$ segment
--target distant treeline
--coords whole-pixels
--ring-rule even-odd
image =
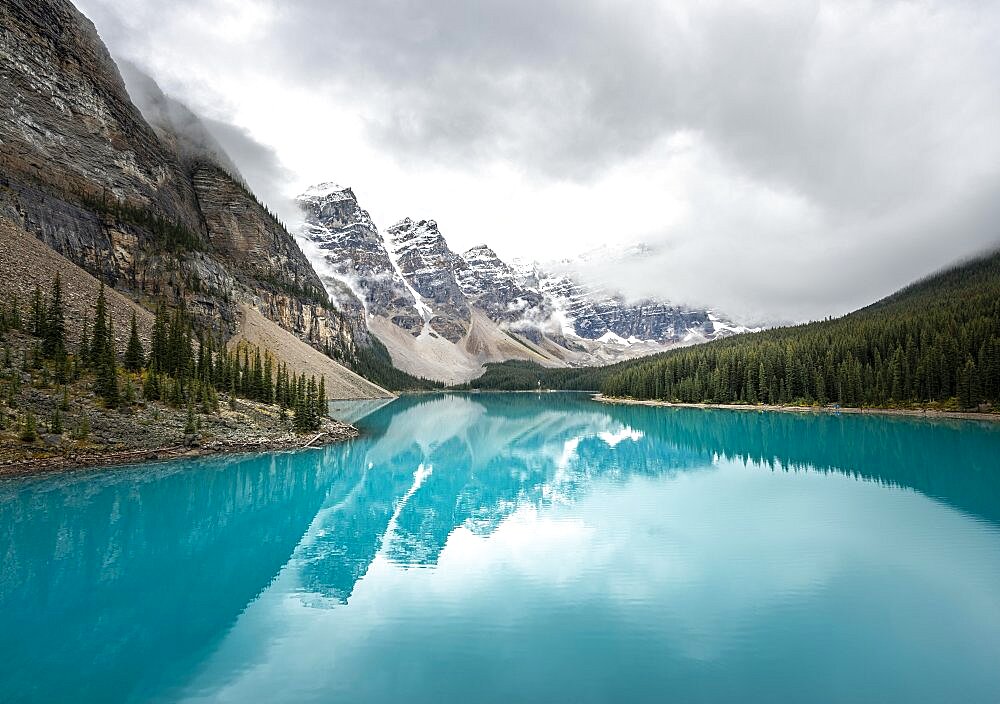
[[[370,346],[359,345],[353,357],[344,361],[354,371],[369,380],[391,391],[413,391],[439,389],[444,387],[442,383],[421,377],[411,375],[394,366],[390,354],[382,342],[373,335],[370,338]]]
[[[491,363],[486,365],[486,371],[482,376],[453,388],[510,391],[518,391],[542,389],[597,391],[611,369],[622,366],[620,363],[611,367],[546,368],[534,362],[518,360],[512,360],[500,363]]]
[[[930,403],[966,409],[1000,402],[1000,257],[999,253],[954,268],[915,284],[882,301],[841,318],[747,334],[611,366],[581,370],[546,370],[523,362],[491,366],[485,375],[471,384],[477,388],[583,388],[602,391],[605,395],[683,402],[794,404],[838,403],[845,406],[907,406]]]

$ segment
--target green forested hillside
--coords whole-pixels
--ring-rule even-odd
[[[510,391],[520,391],[540,389],[595,391],[599,389],[602,383],[614,370],[621,369],[625,363],[602,367],[556,368],[546,368],[534,362],[518,360],[485,364],[486,371],[483,375],[467,383],[453,388]]]
[[[413,376],[395,367],[387,349],[379,339],[372,334],[370,341],[370,346],[359,345],[354,356],[345,360],[350,368],[365,378],[391,391],[396,392],[416,391],[438,389],[444,387],[442,383],[432,380]]]
[[[1000,253],[995,253],[922,280],[881,301],[841,318],[748,334],[604,368],[577,372],[568,378],[587,382],[576,386],[561,384],[565,371],[523,370],[500,364],[490,369],[476,384],[481,388],[524,388],[528,379],[547,388],[598,388],[606,395],[685,402],[746,403],[839,403],[846,406],[906,406],[925,403],[972,409],[984,403],[996,406],[1000,398]]]

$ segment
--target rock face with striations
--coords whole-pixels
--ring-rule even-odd
[[[64,0],[32,1],[0,2],[0,84],[0,109],[6,117],[0,122],[0,161],[5,175],[11,179],[43,186],[59,194],[80,194],[99,197],[103,194],[151,208],[172,222],[177,221],[194,230],[199,225],[194,191],[175,157],[151,129],[129,97],[116,66],[93,26],[72,4]]]
[[[212,153],[193,143],[189,137],[170,132],[197,117],[174,104],[154,97],[156,129],[152,128],[129,96],[120,73],[92,24],[67,0],[11,0],[0,4],[0,108],[6,117],[0,121],[0,216],[15,222],[73,262],[132,296],[185,303],[203,323],[232,335],[238,320],[237,305],[248,304],[317,348],[349,351],[356,345],[350,319],[330,308],[321,282],[291,236],[228,171],[233,167],[225,157],[212,166]]]
[[[292,237],[278,221],[262,207],[248,190],[220,168],[202,165],[194,170],[192,177],[213,253],[226,264],[228,269],[243,286],[245,293],[239,297],[257,307],[269,319],[322,347],[343,347],[357,331],[357,321],[330,314],[327,305],[328,297],[322,281]]]
[[[514,269],[500,259],[492,249],[485,245],[479,245],[461,255],[466,265],[455,272],[458,283],[469,301],[486,312],[492,320],[507,322],[529,321],[547,318],[551,313],[544,296],[539,290],[530,288],[523,284]]]
[[[352,190],[325,182],[311,188],[295,198],[305,218],[303,233],[318,249],[321,256],[328,272],[323,278],[329,289],[351,291],[351,297],[364,307],[361,312],[363,317],[366,307],[368,314],[388,318],[395,325],[415,335],[421,331],[423,320],[417,308],[414,297],[399,273],[394,267],[380,234],[366,211],[361,209]]]
[[[388,243],[394,255],[399,271],[413,289],[426,300],[433,312],[429,324],[434,331],[451,342],[457,342],[467,333],[471,322],[471,313],[468,302],[457,279],[469,267],[463,259],[450,250],[435,221],[431,220],[414,221],[406,218],[387,230]]]
[[[551,275],[536,271],[535,276],[541,290],[547,294],[572,322],[574,332],[581,337],[593,340],[600,339],[610,333],[618,338],[649,340],[670,344],[713,338],[716,332],[712,314],[707,311],[691,309],[650,300],[629,303],[622,296],[585,287],[566,275]]]

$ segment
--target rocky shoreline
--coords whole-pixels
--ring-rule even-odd
[[[601,394],[596,394],[591,398],[598,402],[612,404],[670,407],[733,410],[808,413],[905,416],[909,417],[972,420],[1000,422],[1000,413],[992,412],[967,412],[932,409],[911,409],[838,407],[828,406],[806,406],[696,403],[679,403],[651,400],[641,400],[618,397],[606,397]]]
[[[58,454],[43,454],[6,461],[0,465],[0,479],[4,478],[34,475],[53,471],[116,466],[225,454],[230,455],[317,448],[353,439],[360,434],[354,427],[338,421],[327,419],[318,432],[301,435],[291,433],[262,435],[258,437],[213,439],[205,442],[196,439],[180,444],[158,447],[146,447],[84,448]]]

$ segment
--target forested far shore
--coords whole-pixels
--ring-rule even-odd
[[[845,406],[901,408],[919,406],[958,410],[992,410],[1000,404],[1000,253],[993,253],[922,280],[879,302],[843,317],[742,335],[601,368],[548,370],[526,363],[491,364],[486,374],[469,384],[470,388],[516,389],[545,388],[598,390],[608,396],[690,403],[805,405],[835,403]]]

